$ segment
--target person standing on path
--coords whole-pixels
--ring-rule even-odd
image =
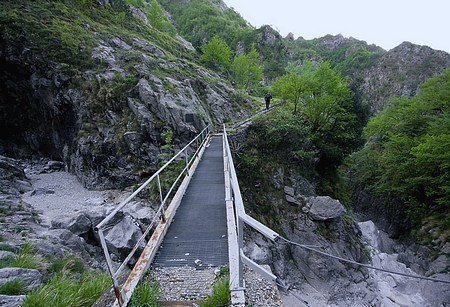
[[[272,96],[270,92],[266,93],[264,100],[265,99],[266,106],[266,110],[269,110],[270,102],[270,101],[272,98]]]

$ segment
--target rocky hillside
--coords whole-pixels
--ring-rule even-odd
[[[386,51],[379,47],[354,38],[347,38],[340,35],[327,35],[323,37],[310,40],[306,40],[301,37],[294,41],[292,36],[283,37],[271,27],[266,25],[256,29],[244,21],[240,15],[228,7],[221,1],[194,0],[187,2],[161,1],[161,3],[170,14],[175,26],[184,37],[193,42],[195,47],[199,48],[216,34],[225,40],[233,52],[237,54],[247,51],[253,44],[259,53],[264,73],[264,84],[268,85],[273,81],[284,74],[287,63],[301,64],[305,60],[309,60],[315,63],[329,61],[332,67],[345,76],[349,76],[351,88],[354,92],[355,103],[361,109],[359,116],[364,125],[370,116],[384,108],[391,98],[398,96],[411,97],[417,94],[418,85],[423,83],[427,78],[437,75],[450,65],[450,55],[444,52],[406,42],[391,50]]]
[[[434,50],[426,46],[416,45],[407,41],[387,52],[376,45],[369,45],[365,42],[354,38],[346,38],[341,35],[328,35],[321,38],[306,40],[299,38],[295,43],[301,50],[309,50],[310,53],[330,62],[333,67],[349,78],[351,87],[355,94],[355,99],[366,113],[365,118],[378,112],[386,106],[391,98],[398,97],[406,97],[410,98],[418,94],[418,86],[431,77],[439,74],[446,68],[450,67],[450,55],[443,51]]]
[[[255,29],[220,0],[160,1],[126,0],[72,1],[19,0],[0,2],[0,184],[0,239],[12,250],[9,258],[19,256],[19,247],[28,241],[37,245],[44,256],[55,253],[58,257],[71,250],[92,261],[93,267],[102,267],[100,252],[91,228],[116,201],[105,196],[100,202],[81,204],[90,210],[76,212],[66,220],[54,215],[50,226],[41,220],[42,214],[23,201],[24,194],[29,197],[53,192],[32,185],[31,175],[66,170],[76,175],[85,187],[101,189],[131,187],[158,169],[167,153],[161,147],[181,147],[209,123],[216,129],[222,123],[246,119],[256,103],[246,95],[235,94],[228,70],[220,74],[204,67],[200,60],[202,46],[216,34],[229,45],[233,56],[248,52],[254,45],[265,75],[256,93],[266,90],[274,80],[283,75],[287,64],[301,65],[307,59],[318,66],[325,61],[349,80],[354,96],[348,95],[348,111],[338,119],[351,120],[352,126],[331,124],[326,131],[308,131],[308,121],[292,112],[287,104],[270,113],[235,135],[232,143],[242,188],[249,213],[293,241],[319,246],[329,253],[360,262],[369,261],[370,256],[362,241],[362,234],[352,215],[349,198],[336,171],[343,158],[358,146],[360,133],[369,116],[384,108],[394,96],[412,97],[418,93],[418,84],[450,67],[450,54],[405,42],[389,52],[356,39],[330,35],[312,40],[284,38],[268,25]],[[367,271],[316,255],[286,244],[275,247],[251,232],[246,239],[246,253],[259,262],[268,264],[291,287],[305,293],[315,293],[324,298],[321,304],[352,305],[381,305],[382,298]],[[400,253],[400,259],[421,274],[448,273],[449,243],[441,242],[442,250],[435,251],[413,244],[408,248],[391,243],[385,250]],[[142,229],[130,222],[142,208],[124,214],[123,228],[137,234]],[[119,259],[130,246],[115,250],[115,259]],[[38,205],[45,206],[49,201],[36,197]],[[337,153],[338,159],[324,159],[324,152],[333,158]],[[33,271],[40,285],[42,276]],[[410,287],[401,282],[397,288]],[[380,200],[368,199],[369,205]],[[406,229],[395,229],[396,235]],[[117,237],[113,230],[109,239]],[[437,301],[447,299],[436,296]]]
[[[168,22],[164,15],[154,17],[147,7],[128,6],[125,1],[113,1],[102,6],[92,2],[13,1],[0,3],[0,64],[2,71],[0,78],[0,154],[16,157],[46,156],[64,162],[69,170],[76,173],[86,186],[125,186],[140,180],[140,174],[152,172],[158,168],[162,132],[168,128],[174,132],[174,144],[180,146],[208,124],[214,125],[240,116],[241,107],[233,103],[233,91],[227,82],[198,64],[198,56],[191,45],[178,36],[154,25],[154,19]]]
[[[418,86],[426,81],[426,79],[439,74],[450,66],[450,54],[443,51],[434,50],[426,46],[421,46],[413,44],[409,42],[405,42],[400,45],[385,53],[377,59],[373,65],[361,71],[357,72],[353,75],[353,87],[360,100],[361,104],[371,107],[371,113],[375,113],[383,109],[390,99],[394,97],[405,97],[410,98],[418,95]]]

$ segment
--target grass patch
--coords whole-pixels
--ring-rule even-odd
[[[27,288],[23,281],[20,279],[15,279],[11,281],[9,281],[1,285],[0,286],[0,294],[3,295],[18,295],[23,294],[26,292],[26,288]]]
[[[47,265],[47,261],[39,254],[35,253],[34,249],[32,245],[27,243],[22,245],[18,254],[14,257],[9,259],[5,259],[0,262],[0,268],[10,267],[30,269],[44,269]]]
[[[0,244],[0,251],[5,251],[16,252],[16,249],[13,247],[9,245],[5,244]]]
[[[140,283],[133,293],[129,305],[131,307],[139,307],[143,306],[148,307],[157,307],[162,306],[158,303],[159,297],[159,285],[155,282],[152,283],[146,282],[144,283]]]
[[[22,306],[25,307],[45,307],[49,306],[56,307],[75,307],[90,306],[110,287],[110,276],[106,273],[93,272],[86,273],[79,279],[69,276],[65,272],[56,274],[47,284],[40,288],[33,291],[26,297]]]
[[[57,260],[53,261],[48,270],[52,273],[59,273],[66,272],[83,274],[86,270],[86,267],[82,259],[79,258],[75,256],[68,256],[68,257],[60,259],[55,259]]]
[[[225,306],[229,306],[230,299],[229,278],[227,277],[220,277],[216,282],[213,289],[213,293],[209,296],[202,302],[200,302],[200,306],[203,307],[212,307]]]

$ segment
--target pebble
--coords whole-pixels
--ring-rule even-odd
[[[219,272],[221,268],[211,267],[207,267],[200,269],[184,266],[186,267],[153,267],[149,269],[149,273],[144,280],[149,281],[154,281],[158,282],[162,301],[195,301],[202,300],[212,293],[213,287]],[[246,288],[245,294],[246,300],[246,305],[251,306],[278,307],[283,306],[280,295],[276,286],[266,280],[254,271],[244,267],[244,277]]]

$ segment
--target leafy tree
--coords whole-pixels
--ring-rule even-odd
[[[227,44],[219,36],[214,36],[210,41],[201,48],[203,53],[201,57],[201,61],[205,63],[210,68],[222,71],[230,67],[230,61],[231,51]]]
[[[175,20],[178,32],[189,41],[197,48],[203,45],[205,41],[208,41],[216,35],[220,35],[229,45],[234,44],[236,38],[242,37],[241,31],[249,28],[246,21],[236,12],[231,9],[222,10],[208,0],[173,1],[169,0],[159,0],[158,2],[168,11]]]
[[[255,88],[262,79],[262,70],[259,64],[259,56],[254,46],[249,53],[245,54],[241,54],[236,56],[231,66],[231,70],[233,79],[238,89],[246,91]]]
[[[304,106],[304,112],[310,123],[312,131],[319,132],[325,129],[334,129],[342,113],[346,113],[346,107],[351,106],[351,93],[347,83],[336,72],[331,69],[329,64],[325,62],[321,64],[313,76],[309,77],[310,81],[307,83],[310,87],[309,92],[312,94],[306,97],[306,102]]]
[[[158,3],[154,0],[149,3],[149,7],[147,10],[147,16],[151,25],[158,30],[162,32],[166,32],[172,34],[170,35],[175,35],[176,33],[175,27],[172,25],[165,15],[164,12]]]
[[[331,69],[329,63],[322,63],[319,67],[315,67],[311,62],[306,61],[302,66],[289,65],[286,69],[288,73],[277,80],[272,86],[278,96],[289,101],[294,104],[294,112],[301,116],[309,130],[313,142],[320,148],[322,165],[334,169],[339,165],[345,155],[349,153],[357,146],[359,134],[356,117],[352,109],[353,103],[351,99],[352,96],[346,80],[341,78],[338,73]]]
[[[353,155],[354,168],[360,182],[382,195],[389,195],[403,200],[408,206],[408,216],[411,223],[418,227],[425,218],[434,214],[446,214],[446,218],[440,220],[449,228],[450,220],[448,214],[450,207],[450,70],[446,70],[442,75],[428,79],[421,87],[420,94],[411,99],[402,98],[391,101],[391,106],[370,120],[364,132],[369,141],[363,149]]]
[[[294,104],[294,113],[297,113],[298,105],[301,100],[304,105],[306,97],[311,96],[313,87],[314,79],[313,77],[315,73],[316,69],[311,62],[305,61],[304,65],[298,66],[291,64],[289,64],[286,68],[287,73],[281,77],[272,84],[272,87],[277,96],[284,100],[285,100]]]
[[[301,99],[305,97],[309,88],[305,79],[304,79],[299,75],[293,72],[291,72],[284,75],[272,84],[272,87],[277,96],[294,104],[294,113],[297,113],[297,107]]]

